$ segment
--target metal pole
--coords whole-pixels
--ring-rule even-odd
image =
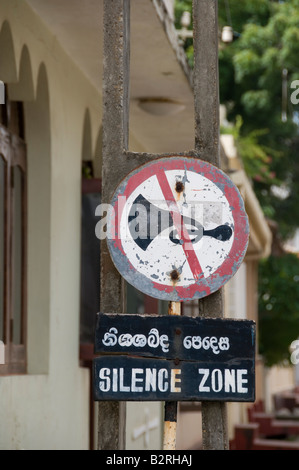
[[[177,419],[177,402],[172,402],[166,401],[164,411],[164,423],[163,446],[163,450],[176,450],[176,441]],[[181,302],[169,302],[169,306],[168,313],[170,315],[181,315]]]
[[[154,155],[132,154],[128,152],[129,55],[129,10],[130,0],[104,0],[104,46],[103,103],[103,159],[102,182],[102,202],[109,203],[114,189],[120,181],[130,170],[154,157]],[[195,134],[195,155],[219,167],[219,105],[218,82],[218,39],[217,0],[193,0],[195,70],[194,72]],[[99,402],[98,429],[98,449],[105,450],[125,449],[125,402]],[[125,292],[124,281],[114,266],[109,254],[106,242],[104,239],[101,246],[101,311],[106,312],[123,313],[125,309]],[[203,402],[203,445],[205,449],[228,449],[226,405],[219,402]],[[175,449],[177,402],[165,402],[164,449]],[[201,316],[223,317],[223,301],[222,292],[220,291],[198,302]],[[170,302],[169,314],[180,315],[180,302]]]
[[[218,167],[220,166],[220,141],[219,118],[219,87],[218,64],[218,0],[193,0],[194,55],[194,96],[195,118],[195,150],[200,158]],[[227,414],[226,404],[222,402],[202,402],[202,418],[203,450],[221,450],[228,449]],[[205,317],[224,317],[223,300],[223,289],[199,301],[199,315]]]
[[[114,189],[127,172],[125,153],[128,145],[129,99],[129,37],[130,33],[129,22],[129,0],[104,0],[104,59],[103,82],[103,155],[102,178],[102,203],[109,203]],[[126,402],[98,402],[98,450],[116,450],[125,448]],[[124,280],[114,266],[108,251],[106,240],[101,242],[101,312],[125,313],[126,300]]]

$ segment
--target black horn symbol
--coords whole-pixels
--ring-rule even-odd
[[[131,235],[135,242],[141,249],[145,251],[153,240],[164,230],[174,227],[173,219],[170,211],[164,210],[159,208],[150,202],[140,194],[134,201],[128,217],[128,224]],[[199,222],[192,218],[181,215],[181,227],[183,223],[187,227],[191,242],[195,243],[200,240],[203,236],[209,236],[221,241],[226,241],[230,239],[233,233],[231,228],[227,225],[221,225],[211,230],[205,230]],[[169,238],[173,244],[182,244],[183,242],[178,233],[175,227],[169,234]]]

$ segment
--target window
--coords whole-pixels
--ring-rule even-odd
[[[94,338],[96,315],[99,311],[100,307],[100,241],[96,238],[95,231],[95,227],[98,219],[95,215],[95,209],[100,204],[101,198],[101,180],[93,177],[93,167],[91,161],[83,162],[82,173],[82,184],[81,249],[81,291],[80,326],[80,365],[90,369],[90,390],[89,413],[90,434],[89,438],[90,442],[90,450],[95,449],[95,411],[92,393],[92,375],[91,370],[94,353]]]
[[[6,98],[6,104],[0,106],[0,248],[0,340],[5,344],[5,364],[0,366],[0,374],[26,373],[26,170],[26,147],[24,142],[23,109],[22,104],[18,102],[11,102]]]

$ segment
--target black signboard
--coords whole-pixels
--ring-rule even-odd
[[[139,358],[127,356],[115,356],[113,357],[100,357],[95,359],[94,366],[95,400],[120,400],[129,401],[133,400],[152,401],[200,401],[204,400],[247,401],[254,401],[254,387],[253,378],[254,374],[252,360],[238,360],[229,364],[204,362],[182,361],[177,365],[177,361],[163,360],[148,358]]]
[[[177,316],[99,314],[96,329],[95,352],[102,355],[94,360],[94,400],[112,400],[181,401],[192,400],[255,401],[255,322],[246,320],[219,319]]]

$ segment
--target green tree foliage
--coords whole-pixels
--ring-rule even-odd
[[[292,104],[290,98],[290,84],[298,78],[299,66],[299,1],[272,2],[265,0],[239,2],[235,0],[229,0],[231,16],[231,23],[240,36],[231,44],[221,47],[219,52],[220,68],[220,93],[222,102],[226,103],[229,112],[228,117],[235,123],[237,146],[247,172],[252,179],[255,191],[266,217],[276,220],[281,238],[288,238],[299,225],[299,165],[298,161],[299,141],[298,126],[294,121],[297,109]],[[278,257],[272,256],[260,263],[259,276],[259,348],[268,366],[288,361],[290,357],[289,346],[299,335],[299,260],[294,254],[286,254]],[[287,70],[286,83],[287,94],[283,100],[283,76]],[[284,111],[288,117],[286,121],[281,118]],[[242,116],[242,121],[240,125],[238,116]],[[220,0],[219,4],[223,5],[224,1]]]
[[[260,352],[263,356],[267,366],[271,366],[279,363],[290,363],[290,354],[289,347],[292,342],[299,337],[299,258],[294,254],[287,254],[281,257],[271,256],[266,260],[263,260],[259,266],[259,279],[261,295],[259,297],[259,344]]]
[[[287,239],[299,225],[299,105],[293,105],[290,98],[293,91],[290,84],[299,79],[299,0],[218,0],[219,18],[219,37],[224,26],[232,26],[235,40],[227,45],[219,41],[219,62],[220,96],[221,103],[226,105],[229,120],[234,126],[226,131],[234,133],[237,147],[247,173],[252,180],[254,189],[266,217],[275,220],[278,225],[280,238]],[[299,259],[294,255],[285,254],[278,257],[272,256],[260,263],[259,280],[259,328],[260,350],[269,366],[286,360],[290,358],[289,347],[290,343],[299,336]],[[176,27],[180,27],[179,20],[183,10],[192,11],[192,0],[176,0]],[[185,47],[190,66],[193,66],[193,46],[191,40],[186,40]]]
[[[226,104],[229,121],[236,125],[236,142],[247,172],[253,181],[255,191],[266,216],[274,219],[278,222],[282,238],[288,238],[299,224],[299,163],[297,156],[299,149],[299,136],[298,127],[299,105],[293,106],[290,99],[291,83],[299,78],[299,0],[278,1],[262,0],[219,0],[219,31],[226,25],[231,25],[235,33],[235,40],[227,45],[220,42],[219,55],[220,97],[222,103]],[[192,11],[192,0],[176,0],[176,27],[180,28],[180,18],[184,10]],[[184,43],[191,67],[193,62],[193,42],[189,39]],[[287,85],[288,95],[284,101],[282,97],[283,70],[287,70]],[[282,122],[282,114],[287,111],[287,122]],[[276,187],[281,187],[284,191],[278,191]],[[242,127],[239,119],[240,115],[242,119]]]

